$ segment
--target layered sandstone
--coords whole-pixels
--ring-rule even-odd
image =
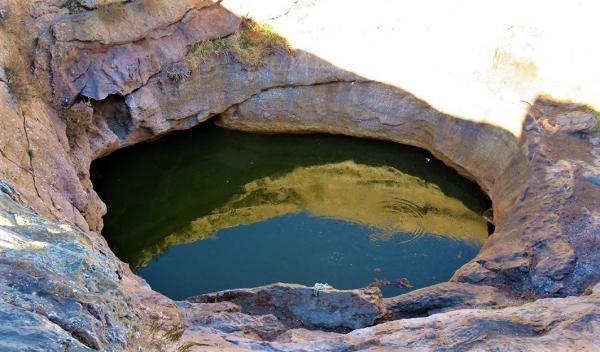
[[[258,67],[246,67],[225,54],[207,58],[185,79],[176,82],[162,74],[166,65],[184,63],[188,48],[199,41],[226,36],[237,30],[241,19],[225,7],[206,1],[142,0],[122,3],[121,16],[107,19],[104,6],[110,1],[78,1],[90,10],[72,13],[58,1],[0,1],[0,8],[26,25],[18,37],[5,26],[0,32],[0,113],[0,288],[0,346],[2,350],[125,350],[188,347],[200,350],[303,350],[308,351],[433,349],[464,350],[491,350],[503,345],[509,350],[590,350],[599,345],[600,201],[597,114],[588,106],[539,97],[530,101],[525,120],[518,115],[496,124],[447,113],[403,89],[399,81],[385,82],[327,61],[307,49],[268,55]],[[496,230],[476,258],[460,269],[449,282],[382,301],[376,290],[348,292],[333,290],[318,302],[307,287],[291,285],[233,291],[177,303],[153,291],[114,256],[100,234],[105,207],[94,191],[88,175],[92,160],[126,146],[150,140],[172,131],[190,128],[214,117],[220,126],[248,131],[309,133],[324,132],[394,141],[424,148],[480,185],[492,197]],[[32,48],[28,63],[37,80],[52,82],[53,98],[45,99],[42,93],[21,100],[10,77],[9,55],[17,42]],[[494,72],[514,76],[520,90],[532,79],[541,84],[545,70],[531,77],[531,65],[520,65],[540,58],[514,57],[511,46],[494,57]],[[299,1],[266,18],[295,24],[301,34],[303,20],[315,21],[311,2]],[[168,329],[182,330],[183,338],[167,343],[160,339]],[[60,115],[79,111],[80,121],[67,125]],[[492,82],[489,90],[513,93],[503,82]],[[303,327],[290,323],[299,317],[311,323]],[[340,27],[322,25],[332,33]]]

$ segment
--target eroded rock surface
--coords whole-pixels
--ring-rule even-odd
[[[71,101],[80,94],[95,100],[101,100],[112,94],[126,95],[142,86],[165,66],[182,59],[190,45],[201,41],[225,36],[235,31],[239,25],[241,19],[217,5],[209,6],[209,1],[204,2],[205,7],[194,7],[193,1],[165,2],[153,6],[161,11],[145,11],[142,3],[136,2],[125,5],[125,19],[112,23],[99,17],[96,11],[63,17],[53,24],[53,32],[57,40],[52,49],[52,61],[53,83],[57,91],[61,93],[57,98],[63,101]],[[119,30],[114,28],[115,25],[127,26],[127,29]],[[138,28],[140,33],[129,30]],[[126,37],[111,38],[114,35]],[[162,14],[167,18],[159,18]]]
[[[599,326],[598,305],[598,285],[593,294],[576,298],[554,299],[545,299],[521,306],[499,310],[460,310],[443,314],[437,314],[430,317],[395,321],[379,325],[372,328],[357,330],[348,334],[348,338],[358,338],[363,346],[379,346],[392,349],[443,350],[455,351],[468,350],[490,350],[525,351],[548,350],[594,350],[600,341],[596,335]],[[571,339],[574,334],[577,338]]]
[[[236,304],[230,302],[214,303],[199,303],[179,302],[178,305],[185,313],[186,326],[192,331],[201,328],[208,328],[217,330],[224,333],[238,333],[242,336],[247,336],[264,339],[272,339],[286,331],[287,329],[275,315],[271,314],[253,315],[242,311],[242,307]]]
[[[315,296],[312,288],[300,285],[278,283],[257,288],[228,290],[189,298],[188,301],[199,303],[231,302],[241,307],[242,312],[254,315],[274,314],[288,329],[300,327],[311,329],[317,329],[346,331],[371,326],[376,320],[384,315],[385,311],[382,302],[381,291],[377,288],[369,288],[358,290],[349,290],[343,291],[330,288],[325,289]]]
[[[30,348],[42,350],[73,350],[96,349],[111,350],[126,344],[132,332],[141,327],[141,317],[121,283],[123,270],[113,254],[106,250],[106,244],[102,242],[96,243],[82,232],[67,224],[58,224],[42,218],[10,197],[11,187],[5,185],[0,193],[0,293],[0,350],[26,350]]]
[[[540,98],[525,123],[521,144],[522,153],[516,154],[511,164],[499,177],[496,193],[503,196],[494,199],[496,230],[474,260],[458,271],[454,278],[458,281],[510,286],[512,290],[536,296],[549,296],[578,294],[599,280],[600,254],[596,249],[600,243],[599,210],[600,188],[587,181],[584,175],[598,172],[600,160],[597,147],[593,144],[594,132],[587,129],[577,129],[578,134],[572,135],[573,129],[568,129],[563,133],[548,132],[541,127],[540,121],[558,119],[565,126],[565,115],[578,116],[575,112],[585,110],[574,104],[558,104]],[[581,124],[576,117],[571,126]]]
[[[585,106],[542,99],[533,100],[520,136],[500,127],[444,114],[402,88],[361,77],[303,50],[269,55],[259,67],[246,67],[225,55],[206,58],[186,79],[176,82],[161,75],[164,65],[184,63],[188,48],[199,41],[229,35],[238,28],[241,19],[213,1],[130,0],[114,8],[115,16],[107,16],[106,4],[119,1],[78,1],[86,7],[98,10],[70,14],[60,1],[36,0],[3,17],[19,15],[28,30],[19,32],[19,41],[28,41],[29,65],[38,82],[52,82],[53,101],[43,100],[43,93],[20,101],[9,83],[7,65],[2,65],[0,80],[0,344],[1,350],[153,350],[168,329],[182,328],[183,336],[167,347],[173,349],[186,345],[197,350],[331,351],[440,350],[594,350],[599,346],[600,326],[600,182],[598,114]],[[216,116],[219,125],[240,130],[266,132],[325,132],[395,141],[425,148],[467,177],[476,181],[493,199],[496,230],[477,257],[459,270],[449,282],[384,300],[375,291],[325,291],[313,298],[311,288],[281,284],[251,289],[229,290],[176,303],[152,290],[113,255],[100,234],[105,207],[93,190],[88,174],[92,160],[120,148],[193,126]],[[0,60],[5,63],[18,38],[0,29]],[[77,111],[79,123],[67,126],[60,115]],[[294,2],[279,17],[308,4]],[[0,1],[0,9],[8,8],[5,1]]]
[[[466,283],[447,282],[416,290],[406,294],[384,299],[384,303],[386,310],[385,320],[393,320],[427,316],[446,311],[464,308],[482,308],[502,306],[507,304],[522,303],[508,297],[506,293],[490,286],[468,284]]]
[[[104,11],[89,11],[59,18],[53,25],[53,34],[58,41],[67,42],[97,42],[103,44],[117,44],[137,41],[145,37],[153,30],[170,26],[185,16],[189,11],[211,5],[213,2],[206,0],[190,0],[170,1],[160,0],[156,1],[150,0],[142,0],[133,2],[117,1],[83,1],[84,5],[91,7],[97,7],[111,3],[122,2],[122,7],[109,7]]]
[[[559,104],[543,99],[537,100],[525,125],[518,145],[501,130],[470,122],[457,120],[439,113],[405,92],[379,83],[357,83],[326,84],[307,87],[293,87],[269,89],[228,110],[217,122],[221,126],[249,131],[270,132],[325,132],[388,139],[429,149],[439,158],[476,180],[491,196],[494,206],[495,231],[476,258],[459,270],[452,280],[508,288],[522,295],[537,297],[577,294],[598,281],[600,262],[596,249],[600,240],[598,204],[600,190],[586,181],[584,175],[597,174],[599,159],[593,140],[594,131],[582,129],[578,111],[585,111],[586,107],[574,104]],[[566,126],[565,116],[574,116],[571,126],[581,126],[574,136],[572,128],[559,133],[546,132],[537,121],[557,117]]]

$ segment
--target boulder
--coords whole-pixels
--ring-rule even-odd
[[[339,290],[332,288],[326,288],[315,297],[313,288],[295,284],[277,283],[256,288],[228,290],[192,297],[187,301],[199,303],[231,302],[241,307],[242,312],[253,315],[273,314],[288,328],[294,328],[321,329],[331,331],[345,331],[373,325],[375,321],[384,315],[385,309],[382,303],[381,293],[378,288],[369,288],[353,290]]]
[[[559,125],[561,130],[567,132],[571,132],[586,131],[591,129],[595,127],[599,118],[596,114],[592,112],[580,111],[570,111],[558,115],[554,117],[554,121]]]
[[[509,304],[523,303],[517,300],[511,299],[507,295],[496,288],[490,286],[451,282],[447,282],[420,289],[398,296],[384,299],[384,304],[387,312],[385,320],[394,320],[426,316],[450,310],[469,308],[494,307]]]
[[[241,312],[241,307],[231,302],[207,303],[193,303],[185,302],[178,302],[178,307],[184,312],[185,326],[191,329],[206,328],[212,328],[227,333],[239,333],[244,336],[257,337],[263,339],[272,339],[287,330],[285,326],[272,314],[260,315],[254,315],[246,314]]]

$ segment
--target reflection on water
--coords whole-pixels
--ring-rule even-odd
[[[156,289],[177,298],[221,289],[264,284],[276,281],[297,282],[307,284],[327,280],[337,288],[363,287],[374,280],[396,280],[407,275],[417,288],[448,279],[454,270],[474,256],[487,237],[487,225],[481,214],[489,205],[478,189],[423,151],[393,144],[334,136],[312,135],[307,136],[253,135],[205,127],[151,144],[137,147],[118,153],[94,165],[95,187],[108,206],[104,232],[115,252]],[[407,289],[384,287],[384,295],[396,294]],[[243,244],[245,251],[236,252],[235,248]]]
[[[485,220],[458,200],[448,197],[437,186],[387,166],[376,167],[356,164],[353,160],[332,164],[296,168],[290,173],[273,178],[266,177],[244,185],[243,193],[212,212],[193,221],[183,229],[166,237],[153,248],[147,248],[145,258],[150,259],[172,245],[200,240],[225,228],[245,225],[288,214],[298,213],[303,211],[313,216],[332,218],[371,227],[371,240],[388,240],[398,233],[410,234],[414,237],[426,234],[468,241],[481,245],[487,239],[487,226]]]
[[[471,258],[477,253],[479,246],[475,243],[437,236],[423,236],[416,240],[411,240],[412,235],[400,232],[388,241],[373,241],[369,239],[370,227],[333,218],[315,217],[306,213],[296,213],[272,218],[248,225],[226,228],[218,232],[216,240],[207,240],[172,246],[163,254],[155,257],[138,270],[138,274],[145,278],[153,288],[175,299],[182,299],[196,294],[238,287],[251,287],[277,282],[293,282],[311,286],[316,282],[326,282],[341,290],[367,286],[376,280],[389,281],[391,285],[381,286],[384,296],[389,297],[427,286],[433,283],[448,280],[457,268],[465,262],[464,257]],[[394,283],[408,277],[412,287],[395,286]]]

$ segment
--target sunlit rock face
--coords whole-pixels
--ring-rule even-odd
[[[397,232],[407,232],[416,235],[448,236],[460,240],[470,241],[481,245],[487,238],[487,224],[483,217],[469,209],[461,202],[444,194],[437,186],[389,167],[374,167],[349,161],[333,164],[298,168],[287,174],[277,177],[266,177],[244,185],[243,194],[233,199],[222,207],[193,221],[183,230],[167,236],[161,244],[147,253],[151,257],[172,245],[200,240],[222,229],[257,222],[291,213],[306,212],[313,216],[328,217],[373,227],[373,239],[389,239]]]
[[[98,239],[91,238],[71,225],[54,222],[40,217],[23,204],[19,195],[14,189],[0,180],[0,293],[0,351],[24,351],[28,350],[53,351],[73,349],[78,351],[99,350],[112,351],[126,344],[129,332],[141,327],[141,319],[133,301],[124,288],[123,271],[112,253],[103,251]]]
[[[590,34],[600,32],[600,23],[593,17],[599,12],[598,3],[593,0],[571,2],[534,0],[526,2],[515,0],[493,2],[420,0],[410,1],[376,0],[367,3],[357,0],[325,0],[315,1],[269,0],[252,1],[240,0],[225,0],[222,4],[229,10],[269,22],[295,46],[362,77],[403,88],[434,106],[437,110],[469,120],[486,122],[518,134],[529,107],[523,100],[532,104],[539,95],[548,95],[562,101],[586,102],[600,108],[600,71],[593,69],[600,58],[600,47],[591,44]]]

